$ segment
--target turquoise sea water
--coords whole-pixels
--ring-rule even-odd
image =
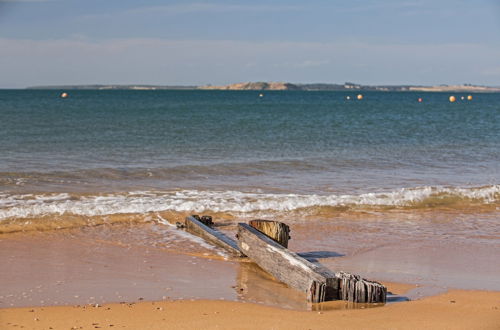
[[[449,93],[381,92],[365,92],[363,100],[355,100],[356,93],[278,91],[261,93],[253,91],[71,91],[68,99],[60,99],[58,90],[2,90],[0,94],[0,219],[33,217],[56,213],[62,214],[99,215],[169,210],[201,212],[206,211],[250,213],[326,208],[359,207],[441,206],[460,201],[474,202],[474,207],[497,205],[500,198],[500,94],[473,94],[473,101],[461,100],[466,94],[456,94],[457,102],[448,102]]]
[[[500,94],[477,94],[472,101],[458,101],[452,104],[448,100],[449,93],[402,93],[366,92],[362,101],[345,99],[356,94],[337,92],[268,92],[261,98],[253,91],[71,91],[69,99],[58,98],[60,91],[4,90],[0,93],[0,185],[5,190],[39,189],[72,190],[74,184],[99,184],[127,191],[137,187],[163,189],[181,188],[194,189],[254,189],[306,193],[358,193],[422,186],[480,186],[498,184],[500,172]],[[424,98],[422,103],[417,102],[418,97]]]

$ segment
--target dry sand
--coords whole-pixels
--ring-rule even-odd
[[[247,303],[199,300],[193,301],[172,301],[108,304],[97,307],[91,305],[0,309],[0,329],[96,329],[100,328],[115,329],[299,329],[500,329],[500,292],[470,291],[450,291],[448,293],[416,301],[396,303],[381,307],[364,309],[335,309],[335,302],[325,304],[323,311],[293,311]]]

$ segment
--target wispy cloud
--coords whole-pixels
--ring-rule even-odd
[[[304,7],[293,5],[262,5],[240,4],[201,3],[197,2],[191,3],[184,3],[155,6],[146,6],[134,8],[108,14],[87,15],[81,18],[86,19],[101,18],[120,15],[126,16],[145,15],[161,15],[165,16],[170,15],[179,15],[195,13],[218,13],[241,12],[272,12],[295,11],[301,10]]]
[[[183,4],[178,4],[137,8],[125,11],[124,13],[150,13],[173,14],[183,14],[197,12],[217,12],[221,13],[226,12],[268,12],[283,11],[300,10],[302,7],[290,5],[257,5],[229,4],[207,3],[187,3]]]
[[[56,1],[58,0],[0,0],[0,3],[30,3],[47,2],[51,2]]]
[[[308,59],[300,61],[290,62],[279,63],[278,66],[292,68],[298,69],[305,68],[315,68],[325,66],[330,64],[330,60],[322,60],[318,59],[318,60],[317,60]]]
[[[442,83],[461,83],[498,84],[497,70],[500,47],[469,43],[459,44],[385,44],[365,42],[274,42],[218,40],[119,39],[110,39],[97,42],[86,39],[38,40],[0,39],[0,87],[52,84],[108,83],[196,84],[219,84],[243,81],[289,81],[293,82],[316,81],[333,82],[354,81],[362,83],[394,84],[399,83],[427,84]]]
[[[496,66],[498,67],[491,67],[484,69],[481,73],[485,76],[490,76],[495,77],[493,76],[500,77],[500,66]]]
[[[417,0],[413,1],[388,1],[380,2],[382,1],[373,2],[371,1],[356,5],[352,5],[352,3],[348,6],[339,9],[338,11],[348,13],[364,12],[368,12],[380,10],[385,10],[416,9],[425,8],[425,0]]]

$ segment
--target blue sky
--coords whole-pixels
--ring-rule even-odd
[[[50,84],[191,84],[222,84],[246,81],[273,81],[342,83],[348,81],[369,84],[454,84],[468,83],[500,86],[500,2],[495,0],[464,1],[460,0],[322,1],[150,1],[111,0],[0,0],[0,88],[20,87]]]

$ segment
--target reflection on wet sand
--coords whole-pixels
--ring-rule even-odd
[[[243,301],[258,303],[292,309],[308,309],[305,293],[294,290],[279,282],[255,264],[250,262],[241,262],[238,269],[236,281],[237,285],[235,288],[239,299]]]
[[[369,304],[355,303],[343,301],[332,301],[316,304],[307,303],[305,293],[292,289],[285,285],[279,282],[257,265],[250,262],[241,262],[238,269],[237,276],[237,285],[234,287],[240,301],[251,302],[284,308],[298,310],[307,310],[320,311],[350,309],[359,309],[379,307],[386,305],[381,303],[375,304]],[[408,301],[406,297],[389,294],[388,302]]]

